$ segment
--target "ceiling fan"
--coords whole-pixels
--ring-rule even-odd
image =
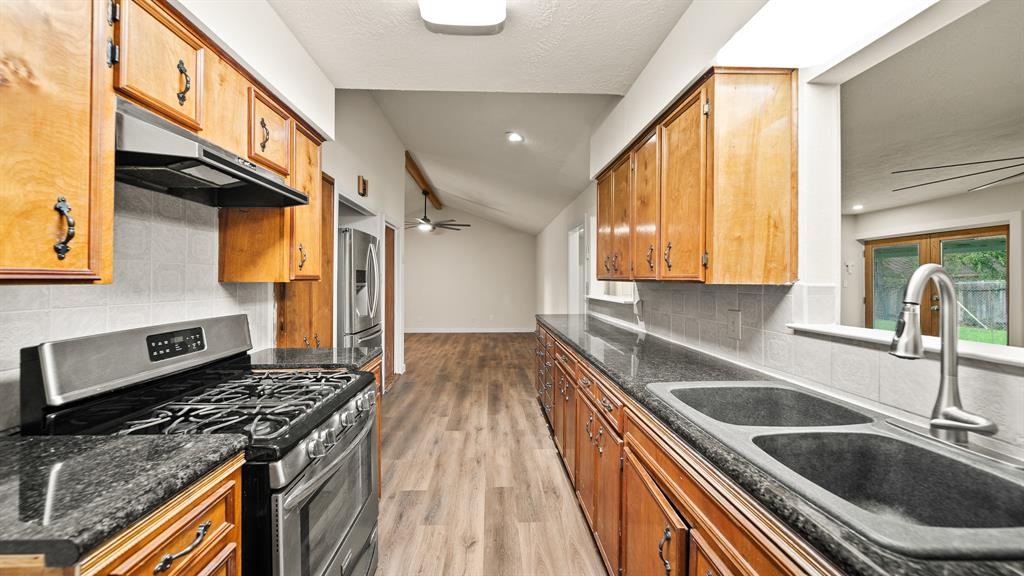
[[[423,190],[424,204],[423,216],[413,221],[407,221],[405,228],[407,229],[415,227],[423,231],[430,232],[438,228],[448,230],[459,231],[466,227],[470,227],[470,224],[462,223],[458,223],[453,219],[442,220],[437,222],[431,221],[427,215],[427,202],[429,193]]]

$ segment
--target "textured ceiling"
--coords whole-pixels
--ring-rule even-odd
[[[434,34],[425,29],[415,0],[268,0],[337,87],[371,89],[624,94],[687,7],[691,0],[508,0],[508,15],[504,31],[494,36],[455,36]]]
[[[588,156],[591,127],[618,97],[597,95],[379,91],[374,96],[400,138],[432,183],[443,203],[463,211],[531,233],[537,233],[588,185]],[[422,213],[422,200],[414,191],[407,195],[407,213]],[[519,131],[526,141],[512,145],[505,140],[504,133],[509,130]],[[431,219],[436,212],[430,207]]]
[[[867,212],[964,193],[970,189],[1024,171],[1024,159],[897,174],[892,171],[1020,157],[1024,155],[1024,2],[991,2],[841,85],[843,213],[852,213],[851,205],[863,204]],[[990,172],[893,192],[897,188],[917,185],[986,170]],[[1020,176],[1006,182],[1024,181]]]

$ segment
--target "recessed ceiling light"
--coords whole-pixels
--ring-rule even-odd
[[[509,131],[505,133],[507,141],[511,143],[518,143],[524,141],[524,137],[520,134],[514,131]]]
[[[858,211],[863,210],[864,206],[861,204],[856,204],[852,206],[852,208],[853,210]]]
[[[502,31],[507,13],[506,0],[418,0],[421,16],[428,30],[436,33],[462,35],[493,35]]]

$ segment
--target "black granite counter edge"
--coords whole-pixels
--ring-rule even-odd
[[[194,459],[161,476],[166,482],[151,485],[152,493],[131,495],[131,506],[115,516],[106,518],[113,521],[104,529],[91,531],[86,537],[78,538],[72,535],[61,537],[0,538],[0,555],[43,555],[46,567],[72,567],[108,541],[145,518],[208,474],[244,451],[249,441],[244,435],[216,435],[217,444],[209,446],[210,455],[201,461]],[[53,439],[72,439],[81,437],[46,437]],[[97,482],[106,482],[108,478],[97,478]],[[168,467],[176,466],[168,461]]]
[[[907,557],[891,552],[866,539],[772,477],[742,457],[694,423],[677,412],[647,390],[645,384],[628,384],[628,376],[617,373],[587,351],[576,341],[543,315],[536,315],[537,321],[556,335],[667,428],[675,434],[678,440],[691,447],[818,551],[838,568],[846,573],[861,576],[896,576],[900,575],[947,576],[954,574],[985,576],[1018,576],[1024,573],[1024,562],[926,560]],[[595,319],[591,319],[624,334],[635,334],[629,330]],[[684,347],[658,338],[666,346]]]

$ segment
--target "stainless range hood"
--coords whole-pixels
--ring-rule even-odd
[[[138,106],[119,98],[116,113],[116,179],[126,183],[169,194],[200,203],[220,207],[282,207],[308,204],[308,196],[286,185],[283,177],[241,158]]]

